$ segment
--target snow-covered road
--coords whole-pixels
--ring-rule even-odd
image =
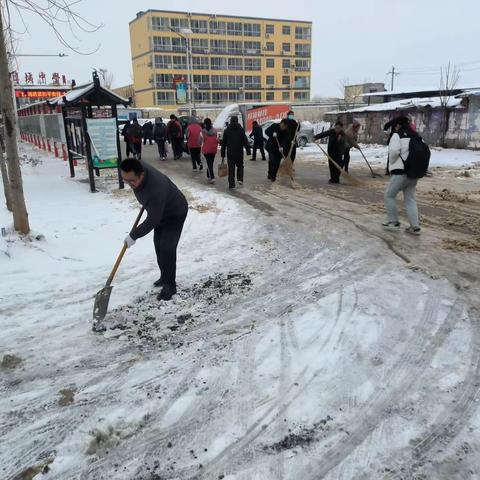
[[[0,239],[1,288],[2,328],[0,355],[11,354],[21,363],[0,369],[0,477],[12,479],[29,468],[48,469],[41,479],[238,479],[242,480],[313,479],[477,478],[479,472],[480,333],[477,308],[469,284],[453,284],[439,264],[454,264],[448,254],[440,255],[438,271],[427,260],[432,238],[427,234],[418,239],[382,232],[374,215],[303,188],[291,189],[281,185],[237,192],[235,197],[205,189],[182,176],[175,179],[188,194],[192,206],[179,250],[179,280],[182,290],[173,302],[159,306],[150,283],[157,278],[151,238],[140,240],[128,253],[115,282],[105,334],[94,334],[89,330],[94,293],[102,286],[137,208],[128,192],[88,194],[86,184],[66,178],[66,169],[58,160],[44,159],[43,165],[23,167],[32,227],[47,238],[24,243],[12,235]],[[10,220],[3,209],[0,214],[2,226]],[[472,264],[478,263],[478,254],[472,254]]]

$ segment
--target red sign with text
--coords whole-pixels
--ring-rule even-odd
[[[265,123],[266,121],[279,119],[286,118],[287,114],[290,109],[290,106],[286,104],[280,105],[267,105],[260,107],[253,108],[247,111],[246,128],[247,131],[251,131],[252,127],[253,121],[257,121],[260,124]]]

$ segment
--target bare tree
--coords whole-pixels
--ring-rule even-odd
[[[12,211],[12,204],[10,186],[5,158],[4,156],[5,148],[2,132],[0,130],[0,171],[2,178],[5,197],[6,202],[6,206],[9,211]],[[3,124],[0,128],[3,129]]]
[[[449,62],[445,67],[441,67],[440,72],[440,80],[439,93],[441,112],[441,146],[446,147],[446,136],[448,129],[450,112],[451,110],[449,106],[450,100],[451,99],[460,79],[460,74],[456,67]]]
[[[101,67],[98,71],[99,75],[100,75],[101,81],[104,87],[111,89],[114,81],[114,74],[106,69]]]
[[[0,45],[0,107],[4,124],[7,165],[6,171],[2,170],[3,183],[10,185],[7,189],[13,216],[15,230],[25,234],[29,233],[30,229],[23,189],[23,184],[18,151],[16,120],[16,107],[12,92],[11,74],[9,64],[8,52],[11,48],[13,32],[11,17],[11,10],[15,10],[24,26],[25,31],[29,30],[24,14],[33,14],[41,18],[54,33],[61,44],[79,54],[88,54],[93,52],[82,52],[68,41],[61,28],[67,28],[69,35],[79,40],[75,32],[79,30],[83,32],[92,32],[98,30],[101,26],[94,25],[84,19],[74,8],[81,0],[7,0],[1,2],[0,15],[0,27],[2,34]]]

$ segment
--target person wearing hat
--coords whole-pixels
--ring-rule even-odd
[[[410,127],[410,121],[406,116],[401,116],[386,124],[387,128],[393,128],[393,133],[390,139],[388,147],[390,177],[390,181],[385,192],[385,207],[387,214],[387,221],[381,225],[386,228],[392,230],[399,229],[400,225],[396,200],[398,193],[403,192],[405,207],[410,225],[406,230],[407,234],[420,235],[421,231],[419,224],[419,220],[418,209],[416,199],[416,191],[417,179],[407,177],[405,170],[404,161],[408,158],[410,141],[415,134]]]
[[[353,120],[352,124],[351,124],[344,130],[345,136],[345,148],[343,156],[343,161],[344,169],[347,173],[348,171],[350,159],[350,149],[353,147],[359,149],[358,140],[358,136],[361,125],[357,120]]]

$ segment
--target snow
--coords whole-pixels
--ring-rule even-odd
[[[468,439],[471,451],[477,452],[480,422],[473,399],[478,393],[478,325],[457,285],[410,269],[389,247],[400,240],[382,236],[381,229],[362,220],[352,203],[349,213],[304,189],[291,190],[280,185],[228,195],[203,185],[197,177],[174,175],[173,179],[185,193],[191,206],[178,252],[179,293],[171,303],[159,303],[150,283],[158,277],[151,237],[140,240],[128,251],[114,282],[105,335],[90,331],[94,294],[102,287],[139,207],[129,190],[117,191],[114,172],[98,179],[99,193],[89,194],[85,167],[79,166],[77,179],[69,179],[67,164],[22,145],[25,155],[42,161],[24,162],[22,170],[33,235],[24,239],[11,232],[0,238],[0,255],[2,320],[1,352],[19,356],[22,362],[16,369],[0,370],[0,477],[10,480],[27,468],[52,459],[44,480],[80,478],[127,480],[154,479],[316,479],[385,478],[387,469],[438,478],[434,463],[422,459],[435,454],[464,468],[458,476],[477,467],[475,453],[458,462],[458,444],[448,451],[449,438]],[[438,161],[473,162],[478,152],[433,151]],[[296,162],[299,169],[319,147],[313,146],[299,151]],[[414,250],[432,249],[431,237],[417,239]],[[383,155],[386,147],[365,146],[367,156]],[[59,405],[60,392],[67,390],[73,393],[71,404]],[[0,209],[0,225],[7,227],[12,220],[4,208]]]

